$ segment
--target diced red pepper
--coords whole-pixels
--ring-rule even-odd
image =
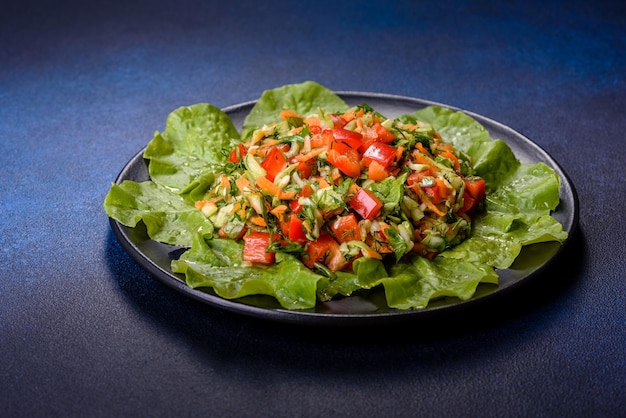
[[[395,138],[394,134],[383,126],[383,125],[379,123],[374,123],[373,127],[377,135],[377,136],[378,141],[385,143],[389,143],[393,141]]]
[[[298,218],[295,214],[292,214],[289,221],[289,225],[288,238],[292,241],[302,244],[305,244],[308,240],[302,226],[302,220]]]
[[[302,188],[300,192],[298,193],[297,197],[307,197],[312,196],[313,192],[312,188],[307,184],[302,187]],[[302,207],[298,201],[298,199],[297,198],[289,202],[291,211],[295,213],[298,213],[301,209]]]
[[[330,145],[333,140],[332,129],[323,129],[319,132],[311,134],[311,148],[317,148]]]
[[[275,252],[266,252],[272,240],[272,238],[270,234],[266,232],[252,231],[244,237],[243,260],[251,263],[268,264],[273,264],[275,261]]]
[[[393,147],[382,142],[374,142],[366,149],[363,155],[363,161],[366,166],[369,166],[372,161],[376,161],[384,167],[388,167],[394,160],[396,156],[396,148]]]
[[[231,152],[229,156],[229,161],[238,164],[244,156],[246,155],[246,149],[244,145],[242,144],[238,144]]]
[[[263,161],[260,165],[265,169],[267,173],[266,176],[270,181],[274,181],[275,176],[287,166],[287,161],[284,155],[278,147],[272,147]]]
[[[350,199],[349,206],[364,219],[372,220],[378,216],[383,205],[381,201],[370,191],[363,188],[360,188],[356,194]]]
[[[333,122],[334,129],[335,128],[343,128],[347,123],[345,119],[339,115],[335,114],[331,114],[330,116]]]
[[[353,178],[358,177],[361,173],[360,155],[357,150],[351,149],[342,153],[339,152],[334,149],[330,149],[328,153],[328,162],[337,168],[346,175]]]
[[[310,134],[312,135],[321,133],[322,129],[319,125],[309,125],[308,128]]]
[[[342,128],[333,128],[332,133],[334,139],[333,144],[333,148],[341,152],[345,151],[345,150],[334,148],[338,145],[342,144],[349,149],[357,149],[361,146],[362,142],[362,135],[360,133]]]
[[[331,222],[330,227],[331,231],[338,242],[341,243],[354,240],[361,241],[361,235],[360,230],[358,226],[358,222],[354,214],[350,213],[350,214],[343,216],[338,216]]]

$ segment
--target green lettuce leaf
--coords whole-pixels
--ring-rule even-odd
[[[148,236],[156,241],[174,245],[187,246],[191,245],[195,236],[199,233],[205,237],[211,237],[214,229],[212,223],[199,211],[180,196],[163,187],[151,181],[137,183],[127,180],[118,185],[113,183],[104,201],[104,209],[110,217],[129,227],[135,227],[140,220],[146,225]]]
[[[291,84],[269,90],[264,91],[243,122],[242,138],[247,139],[254,130],[271,123],[280,121],[279,115],[280,111],[287,109],[306,116],[317,112],[318,108],[324,109],[325,112],[341,112],[348,109],[348,105],[332,91],[321,85],[312,81],[308,81],[298,84]]]
[[[474,294],[479,283],[491,283],[496,284],[498,280],[498,275],[489,265],[437,257],[431,261],[421,257],[414,257],[410,261],[395,264],[390,269],[390,276],[379,281],[384,286],[387,303],[390,307],[401,309],[424,308],[432,300],[444,297],[455,297],[461,300],[470,299]]]
[[[225,162],[228,154],[240,140],[239,133],[228,115],[213,105],[200,103],[196,105],[181,107],[172,112],[168,117],[165,130],[162,134],[157,131],[144,152],[144,158],[150,160],[149,173],[152,181],[176,192],[181,192],[200,174],[207,171],[213,164]]]
[[[304,309],[314,307],[317,301],[317,284],[323,277],[314,273],[292,255],[277,253],[277,263],[269,266],[259,265],[244,265],[242,258],[243,244],[234,240],[222,239],[205,240],[201,235],[196,235],[190,249],[181,255],[180,259],[172,261],[172,270],[176,273],[183,273],[186,278],[186,283],[193,288],[212,288],[218,296],[228,299],[233,299],[251,295],[268,295],[274,297],[284,307],[288,309]]]

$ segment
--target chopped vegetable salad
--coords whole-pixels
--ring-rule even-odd
[[[431,259],[437,254],[465,240],[472,230],[472,214],[482,207],[486,196],[485,181],[474,174],[469,157],[444,141],[431,125],[423,122],[407,123],[386,118],[367,105],[359,105],[341,113],[326,113],[320,109],[314,114],[302,115],[290,110],[280,111],[280,121],[265,125],[253,131],[248,142],[237,144],[229,153],[227,163],[201,200],[194,205],[218,228],[218,237],[244,241],[243,261],[252,264],[274,264],[276,251],[294,254],[309,268],[322,272],[350,271],[354,260],[361,257],[400,260],[408,254],[418,254]]]

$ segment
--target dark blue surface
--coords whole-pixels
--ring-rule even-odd
[[[0,412],[10,416],[256,415],[289,416],[416,416],[496,415],[501,416],[621,416],[626,408],[626,184],[623,180],[626,116],[626,10],[617,1],[415,2],[191,2],[127,1],[118,3],[43,1],[0,6],[0,250]],[[179,294],[150,277],[123,250],[112,234],[101,204],[111,182],[126,163],[164,125],[167,114],[178,106],[206,101],[222,107],[257,98],[264,89],[311,79],[337,90],[360,90],[413,96],[461,107],[503,122],[530,137],[557,160],[575,183],[580,199],[580,228],[559,264],[513,297],[462,318],[446,318],[409,327],[353,331],[303,328],[264,322],[213,309]]]

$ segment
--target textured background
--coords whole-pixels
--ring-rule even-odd
[[[281,1],[177,2],[131,0],[120,2],[28,1],[0,6],[0,278],[0,411],[10,416],[197,415],[347,416],[376,415],[620,416],[626,408],[625,183],[623,179],[626,120],[626,9],[617,1],[410,2]],[[257,98],[264,89],[310,79],[336,90],[372,91],[418,97],[458,106],[503,122],[528,136],[557,159],[574,183],[580,198],[579,231],[556,266],[514,296],[464,318],[446,318],[389,329],[355,330],[315,329],[269,323],[217,310],[182,296],[153,279],[124,252],[111,232],[101,204],[110,184],[127,161],[163,128],[168,113],[179,106],[206,101],[222,107]]]

